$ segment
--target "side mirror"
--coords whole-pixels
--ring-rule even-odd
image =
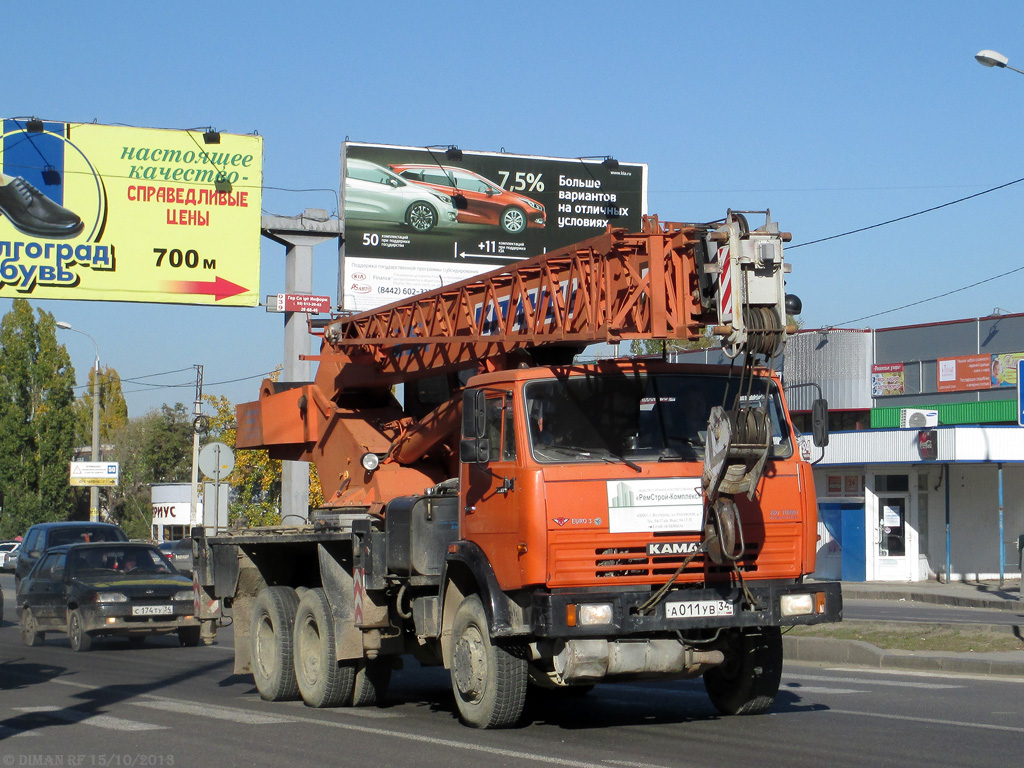
[[[460,441],[460,460],[464,463],[472,463],[477,464],[489,462],[490,448],[490,442],[488,438],[467,438]]]
[[[828,403],[824,398],[813,401],[811,409],[812,435],[812,439],[815,446],[820,447],[828,446],[829,440],[828,411]]]
[[[485,434],[485,394],[483,390],[477,389],[464,390],[463,396],[462,427],[462,437],[466,439],[482,438]]]

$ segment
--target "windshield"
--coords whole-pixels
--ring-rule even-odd
[[[174,572],[163,555],[156,548],[148,546],[122,546],[92,547],[74,550],[71,559],[71,566],[75,575],[80,576],[88,572],[106,572],[106,575],[136,575]]]
[[[525,402],[530,424],[530,441],[534,458],[539,462],[606,461],[610,459],[703,461],[709,412],[713,406],[733,407],[739,382],[738,377],[692,374],[633,374],[612,375],[600,374],[529,382],[525,389]],[[781,415],[781,404],[772,381],[758,378],[740,402],[745,406],[767,406],[771,427],[772,457],[791,456],[792,448],[788,427]]]

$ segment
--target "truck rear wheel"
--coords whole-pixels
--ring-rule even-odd
[[[355,666],[350,664],[339,665],[336,653],[333,615],[324,590],[319,588],[305,591],[299,601],[294,624],[295,674],[300,694],[304,702],[309,706],[319,708],[334,707],[351,700],[355,675]]]
[[[713,704],[724,715],[749,715],[760,714],[770,709],[773,704],[780,685],[783,662],[783,649],[781,631],[777,626],[734,631],[728,642],[725,663],[704,673],[705,687]]]
[[[256,685],[262,699],[269,701],[295,700],[299,693],[295,676],[293,656],[293,630],[298,598],[294,589],[282,586],[265,587],[258,595],[254,605],[250,628],[251,664]]]
[[[471,595],[463,600],[456,613],[452,630],[451,677],[453,689],[460,714],[465,724],[479,728],[504,728],[515,724],[522,714],[527,690],[527,665],[525,648],[520,645],[492,641],[483,605],[479,596]]]

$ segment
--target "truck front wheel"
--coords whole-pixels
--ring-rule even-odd
[[[453,689],[461,717],[467,725],[479,728],[504,728],[515,724],[521,716],[525,701],[527,688],[527,665],[525,649],[522,645],[501,643],[491,639],[485,611],[478,595],[471,595],[463,600],[455,615],[452,631],[451,676]]]
[[[262,699],[269,701],[295,700],[299,695],[293,663],[293,630],[298,598],[294,589],[282,586],[264,588],[258,595],[254,604],[250,628],[251,664],[256,685]]]
[[[760,714],[770,709],[773,704],[780,685],[783,662],[783,646],[779,627],[762,627],[762,628],[733,631],[727,642],[726,659],[723,664],[704,673],[705,687],[713,704],[724,715],[749,715]]]
[[[336,655],[333,615],[324,589],[318,588],[304,592],[299,602],[296,614],[294,630],[295,670],[299,691],[304,702],[309,706],[319,708],[334,707],[351,700],[356,669],[351,664],[339,665]]]

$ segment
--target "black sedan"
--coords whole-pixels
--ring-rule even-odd
[[[73,651],[87,651],[96,636],[115,635],[139,641],[149,634],[176,632],[182,645],[197,646],[200,640],[200,625],[196,615],[193,582],[173,569],[158,548],[149,544],[129,542],[102,542],[61,546],[47,550],[17,589],[17,602],[23,642],[30,646],[42,644],[46,631],[67,633]]]

